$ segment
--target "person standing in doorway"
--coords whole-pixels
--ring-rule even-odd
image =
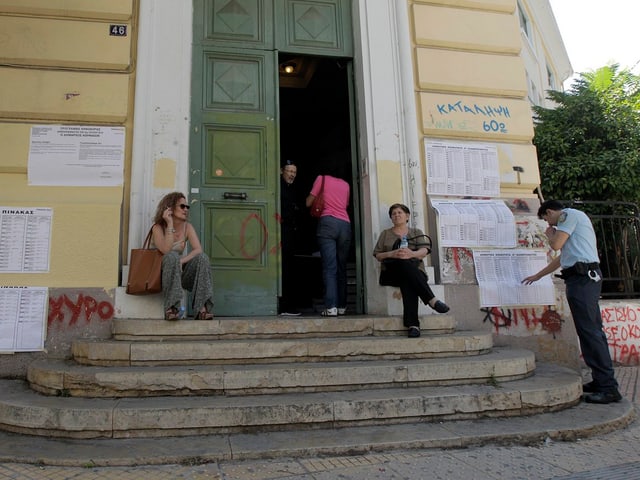
[[[322,274],[324,286],[324,308],[320,315],[333,317],[345,314],[347,305],[347,267],[351,238],[351,224],[347,210],[350,196],[350,186],[343,178],[343,164],[339,162],[339,156],[328,161],[324,166],[325,174],[317,177],[314,182],[310,193],[306,199],[306,206],[311,207],[315,198],[322,192],[324,199],[324,208],[318,220],[316,235],[322,262]]]
[[[566,286],[566,295],[577,333],[583,357],[592,374],[592,381],[583,386],[585,401],[590,403],[607,404],[620,401],[622,397],[619,391],[603,325],[599,301],[602,285],[602,274],[599,265],[595,232],[591,220],[583,211],[565,207],[558,200],[549,200],[542,203],[538,211],[538,217],[549,224],[546,233],[551,248],[561,252],[547,266],[535,274],[522,279],[522,283],[528,285],[555,271],[561,266],[561,274]]]
[[[282,296],[280,300],[280,314],[284,316],[298,316],[302,313],[298,308],[298,303],[295,255],[298,241],[298,234],[300,206],[298,192],[294,182],[297,175],[297,164],[291,160],[286,160],[281,167],[280,194],[281,211],[280,215],[281,237],[282,281]]]

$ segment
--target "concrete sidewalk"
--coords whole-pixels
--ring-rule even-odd
[[[219,459],[210,462],[197,452],[215,451],[215,445],[199,445],[197,437],[175,438],[167,442],[156,439],[139,439],[134,443],[140,456],[134,459],[137,464],[147,464],[149,459],[170,459],[173,453],[181,463],[143,466],[97,467],[102,459],[117,457],[117,452],[108,448],[109,442],[60,440],[4,434],[0,439],[0,479],[81,479],[181,479],[259,480],[276,479],[309,480],[341,479],[348,480],[393,479],[610,479],[640,480],[640,421],[609,433],[602,433],[602,425],[618,426],[629,421],[632,406],[638,407],[638,367],[617,368],[617,377],[626,401],[613,405],[595,405],[581,404],[569,412],[508,419],[503,418],[439,424],[395,425],[366,429],[345,429],[341,443],[348,446],[349,436],[353,435],[353,454],[309,449],[311,454],[292,457],[247,460]],[[244,441],[244,458],[266,451],[277,452],[278,442],[292,433],[276,432],[266,435],[247,435]],[[65,458],[80,466],[51,466],[11,462],[21,457],[11,452],[31,452],[34,457],[56,454],[55,443],[61,462]],[[364,452],[357,448],[357,430],[366,436],[368,442],[392,447]],[[302,450],[305,442],[317,444],[317,432],[309,431],[297,441]],[[434,443],[448,448],[429,448],[429,434]],[[449,436],[447,445],[439,436],[444,432]]]

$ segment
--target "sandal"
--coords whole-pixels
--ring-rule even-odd
[[[194,316],[195,321],[196,320],[211,320],[214,318],[213,314],[207,311],[208,310],[203,310],[199,312]]]
[[[175,307],[171,307],[165,311],[165,320],[174,321],[179,319],[179,310]]]

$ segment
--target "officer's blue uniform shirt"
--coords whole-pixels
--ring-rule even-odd
[[[582,211],[570,208],[562,209],[555,229],[567,233],[569,237],[561,249],[561,268],[568,268],[579,262],[590,263],[599,262],[596,237],[591,221],[587,215]]]

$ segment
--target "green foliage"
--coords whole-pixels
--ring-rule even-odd
[[[555,102],[557,107],[553,109],[534,107],[535,117],[535,128],[534,143],[537,149],[542,183],[541,188],[545,197],[572,200],[593,200],[622,201],[640,203],[640,78],[626,70],[618,71],[618,65],[610,65],[588,73],[582,73],[568,92],[548,91],[548,98]]]

